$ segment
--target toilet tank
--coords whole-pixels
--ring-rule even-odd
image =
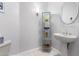
[[[9,54],[11,43],[11,41],[9,40],[5,41],[3,42],[5,43],[0,44],[0,56],[8,56]]]

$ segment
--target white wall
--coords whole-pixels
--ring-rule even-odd
[[[2,33],[2,34],[5,38],[5,40],[12,40],[11,51],[10,49],[10,54],[14,54],[19,52],[19,47],[20,49],[20,51],[28,50],[34,48],[38,47],[39,45],[39,41],[40,37],[39,30],[40,29],[39,24],[40,19],[41,21],[41,16],[39,15],[40,16],[36,16],[35,11],[32,9],[35,8],[35,4],[38,4],[36,5],[40,6],[40,11],[47,11],[47,10],[51,12],[52,14],[52,30],[53,28],[52,32],[54,29],[54,32],[64,32],[66,31],[71,32],[71,33],[79,36],[79,25],[78,27],[79,23],[79,20],[77,20],[74,24],[70,25],[66,26],[68,25],[65,25],[61,22],[59,14],[61,13],[61,7],[63,3],[61,2],[62,3],[56,2],[51,2],[53,3],[20,3],[20,9],[19,8],[19,3],[5,3],[5,12],[4,14],[0,14],[0,33]],[[79,55],[79,50],[78,52],[79,48],[79,40],[78,40],[72,45],[71,50],[71,55]],[[58,48],[56,49],[60,49],[61,45],[60,46],[60,42],[59,42],[53,37],[55,40],[53,40],[53,47]],[[19,10],[20,12],[20,14],[19,14]],[[19,20],[19,15],[20,17],[20,18]],[[58,15],[55,15],[56,14]]]
[[[34,9],[36,4],[40,7],[40,12],[45,11],[50,11],[52,15],[51,19],[52,25],[52,33],[55,32],[61,32],[59,33],[64,32],[66,32],[67,31],[73,34],[78,35],[79,31],[78,32],[79,28],[78,26],[79,22],[79,21],[75,21],[77,22],[71,25],[64,25],[61,21],[60,12],[61,14],[61,9],[63,2],[58,3],[60,2],[52,2],[50,3],[20,3],[20,16],[21,30],[21,34],[20,39],[21,37],[20,44],[20,51],[28,50],[34,48],[39,47],[40,33],[39,34],[40,25],[39,27],[40,24],[39,23],[41,19],[41,18],[40,14],[39,16],[36,16],[35,11],[32,9]],[[71,51],[71,55],[78,55],[77,50],[78,52],[78,40],[72,47],[70,53]],[[53,42],[53,47],[54,47],[60,50],[61,52],[61,43],[52,36]]]
[[[51,23],[52,21],[52,30],[53,28],[52,33],[55,32],[60,32],[58,33],[66,32],[73,33],[71,34],[75,35],[79,36],[79,22],[78,18],[79,20],[79,15],[75,23],[70,25],[66,25],[61,22],[61,16],[60,18],[61,9],[63,2],[59,3],[60,2],[51,2],[53,3],[48,3],[48,12],[49,10],[52,14]],[[79,40],[77,38],[76,42],[72,43],[71,48],[69,51],[70,53],[70,55],[79,55]],[[53,47],[54,47],[60,50],[61,48],[61,43],[58,41],[53,37]],[[62,50],[62,52],[63,52],[63,51]]]
[[[27,3],[28,2],[24,3],[20,3],[20,14],[21,28],[21,34],[20,47],[21,50],[20,51],[28,50],[34,48],[38,47],[39,45],[39,35],[40,37],[39,32],[39,25],[40,15],[38,16],[36,16],[36,14],[34,10],[36,5],[36,8],[38,6],[40,10],[40,12],[43,11],[47,10],[47,3],[29,3],[31,2]]]
[[[49,2],[48,5],[48,11],[49,11],[53,14],[60,14],[61,13],[61,9],[63,2]]]
[[[5,3],[4,8],[5,6],[5,10],[3,14],[0,13],[0,33],[2,33],[2,35],[3,35],[5,40],[11,40],[12,45],[11,43],[11,45],[10,54],[14,54],[18,52],[19,50],[19,32],[20,34],[19,29],[20,29],[19,26],[19,3],[13,3],[9,2],[11,3]]]

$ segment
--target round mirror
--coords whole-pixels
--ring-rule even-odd
[[[76,2],[65,2],[63,5],[61,13],[61,18],[63,22],[63,23],[68,24],[74,23],[77,17],[78,13],[78,3]]]

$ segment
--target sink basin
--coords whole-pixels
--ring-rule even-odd
[[[77,36],[76,35],[72,35],[60,33],[54,33],[55,38],[64,42],[74,42],[77,38]]]

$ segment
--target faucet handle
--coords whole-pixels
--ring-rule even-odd
[[[64,32],[65,35],[69,34],[67,33],[69,32]]]
[[[67,35],[67,32],[63,32],[64,35]]]
[[[69,35],[72,35],[70,32]]]

